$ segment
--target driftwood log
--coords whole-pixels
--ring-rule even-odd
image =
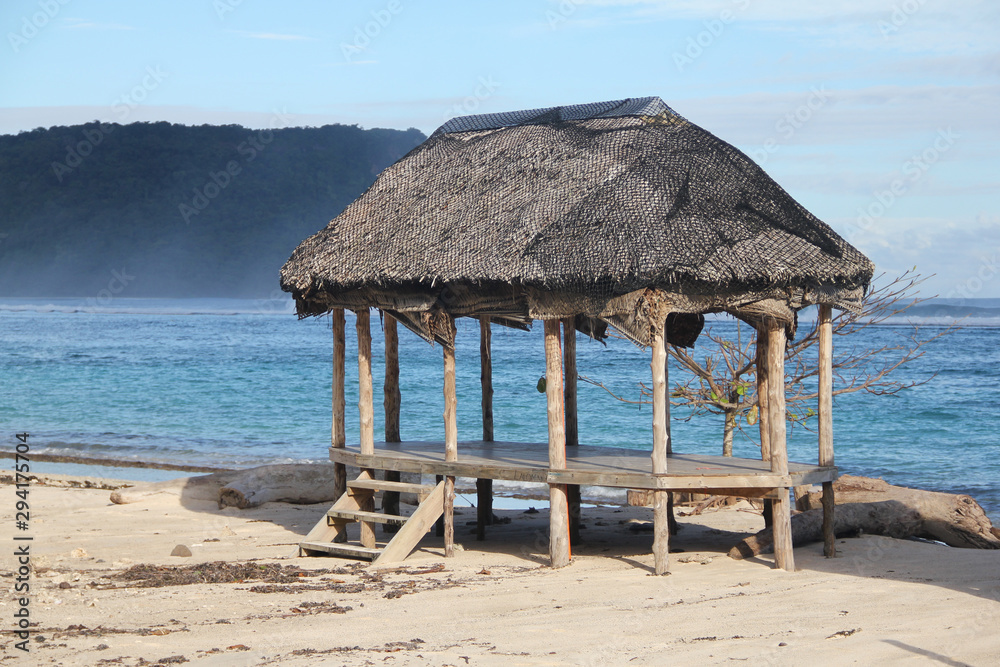
[[[335,501],[335,470],[333,464],[277,464],[236,471],[224,472],[139,485],[116,490],[111,495],[111,502],[118,504],[134,503],[156,495],[176,495],[183,501],[213,501],[218,503],[220,508],[229,507],[245,508],[258,506],[267,502],[286,502],[304,504]]]
[[[989,549],[1000,549],[1000,529],[995,528],[980,505],[968,495],[933,492],[891,485],[883,480],[844,475],[834,483],[836,502],[834,530],[837,537],[853,536],[864,533],[900,538],[917,537],[939,541],[954,547]],[[805,511],[792,517],[793,546],[798,546],[822,540],[821,492],[813,492],[802,498],[800,506]],[[738,560],[773,551],[773,537],[769,528],[741,541],[730,550],[729,556]]]

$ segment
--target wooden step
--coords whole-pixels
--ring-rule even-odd
[[[428,494],[435,489],[435,485],[427,485],[414,483],[374,480],[351,480],[347,482],[348,488],[369,490],[376,491],[392,491],[402,493],[414,493],[420,495]]]
[[[327,512],[327,517],[336,520],[358,521],[398,525],[404,525],[407,521],[408,517],[404,516],[357,510],[344,510],[332,509]]]
[[[318,551],[337,556],[372,561],[380,555],[382,550],[378,548],[368,548],[360,546],[343,543],[335,543],[313,542],[304,541],[299,544],[300,554],[305,555],[301,552]]]

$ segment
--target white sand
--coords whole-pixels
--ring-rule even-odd
[[[294,557],[296,544],[327,508],[275,503],[251,510],[218,510],[209,502],[183,507],[176,498],[162,497],[131,505],[112,505],[107,490],[35,486],[31,489],[33,566],[31,614],[40,641],[32,640],[30,657],[15,649],[11,634],[3,635],[0,664],[136,665],[178,656],[203,665],[467,665],[532,665],[894,664],[1000,665],[1000,552],[962,550],[926,543],[869,537],[838,541],[841,558],[824,560],[820,544],[796,549],[797,573],[772,570],[770,556],[750,561],[733,561],[724,554],[743,534],[761,528],[760,514],[732,509],[681,519],[683,529],[671,544],[686,551],[674,554],[671,576],[651,577],[651,533],[631,533],[625,520],[652,518],[650,509],[609,507],[586,511],[584,537],[571,565],[558,571],[547,568],[547,513],[498,512],[515,520],[491,529],[487,542],[476,542],[470,525],[474,509],[458,514],[458,539],[466,547],[451,560],[442,558],[440,539],[429,535],[400,571],[385,574],[382,582],[371,581],[365,568],[305,578],[284,592],[251,592],[260,582],[112,589],[113,576],[138,563],[177,567],[211,561],[280,563],[309,569],[345,567],[352,560]],[[2,539],[6,555],[12,553],[14,488],[3,485]],[[16,605],[8,594],[0,607],[4,628],[9,628]],[[169,556],[176,544],[190,546],[192,558]],[[331,603],[351,609],[344,614],[322,610]],[[418,570],[440,564],[444,571],[420,574]],[[309,584],[329,590],[302,590]]]

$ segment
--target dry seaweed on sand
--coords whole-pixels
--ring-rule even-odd
[[[164,566],[148,564],[138,564],[109,577],[113,580],[126,582],[124,587],[156,587],[213,583],[237,583],[256,582],[280,584],[288,584],[302,581],[304,578],[332,574],[355,574],[352,570],[357,568],[343,568],[307,570],[295,566],[270,563],[249,562],[245,563],[229,563],[221,561],[185,566]]]

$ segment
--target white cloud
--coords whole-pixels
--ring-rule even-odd
[[[248,38],[255,39],[278,41],[317,41],[317,38],[302,35],[275,33],[267,33],[232,30],[232,32]]]
[[[968,53],[994,50],[1000,21],[1000,4],[978,0],[879,0],[841,0],[837,2],[803,2],[799,0],[549,0],[549,11],[565,19],[565,24],[582,27],[656,20],[716,20],[728,12],[734,20],[755,30],[790,33],[802,40],[834,48],[848,48],[866,51]],[[584,7],[592,11],[576,11]]]
[[[979,298],[1000,296],[1000,221],[985,225],[943,218],[898,218],[880,220],[870,229],[854,236],[852,242],[875,262],[877,269],[893,276],[914,267],[924,276],[931,276],[921,290],[922,296],[936,295],[949,298]],[[833,222],[832,226],[843,234],[850,224],[842,220]]]
[[[793,129],[792,136],[782,142],[786,145],[863,144],[902,137],[932,136],[936,131],[952,127],[956,132],[975,135],[978,139],[1000,140],[1000,125],[996,121],[996,109],[1000,108],[1000,84],[960,85],[884,85],[859,88],[834,88],[818,80],[813,84],[803,86],[799,92],[765,92],[723,96],[708,96],[667,102],[685,117],[732,143],[744,146],[761,146],[769,137],[783,139]],[[813,89],[823,90],[828,99],[821,106],[817,104]],[[807,107],[811,99],[814,108]]]
[[[378,64],[379,60],[368,59],[370,60],[346,60],[342,62],[338,62],[326,63],[321,66],[325,67],[346,67],[364,65],[371,65]]]
[[[134,30],[133,26],[123,24],[111,23],[103,23],[81,18],[65,18],[63,21],[63,27],[70,29],[91,30]]]

